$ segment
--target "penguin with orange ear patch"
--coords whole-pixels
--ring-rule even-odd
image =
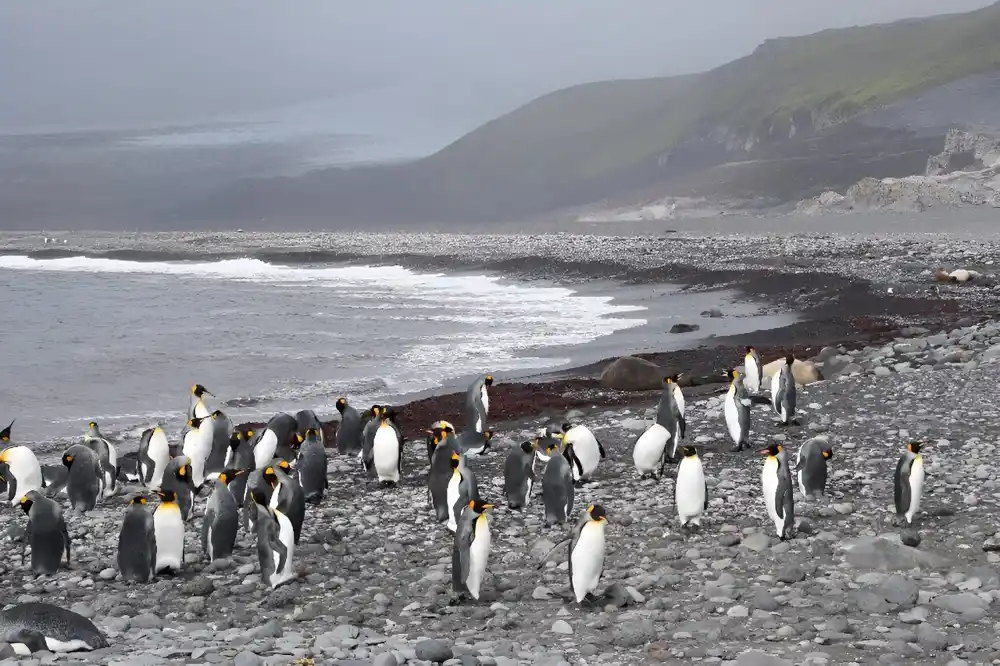
[[[161,484],[161,489],[172,491],[175,498],[171,501],[176,504],[183,520],[187,521],[190,517],[196,491],[192,478],[192,467],[190,458],[186,456],[179,456],[170,460],[167,464]]]
[[[794,529],[794,502],[791,475],[786,452],[780,443],[772,443],[769,447],[760,451],[761,454],[766,455],[761,478],[763,498],[768,516],[773,523],[778,537],[783,541],[791,537]]]
[[[119,536],[117,559],[118,566],[122,579],[127,582],[147,583],[153,578],[156,561],[156,538],[153,514],[149,511],[148,498],[144,495],[136,495],[130,502]]]

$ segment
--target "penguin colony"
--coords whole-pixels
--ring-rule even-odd
[[[82,442],[65,449],[59,466],[41,467],[30,448],[10,444],[13,422],[0,432],[0,487],[11,506],[21,506],[26,516],[33,574],[52,574],[71,561],[72,546],[61,501],[81,513],[114,494],[119,480],[139,483],[160,498],[154,509],[146,492],[132,497],[119,534],[118,565],[123,580],[142,584],[160,575],[176,575],[184,566],[184,533],[194,516],[201,516],[201,547],[210,561],[232,555],[240,528],[255,534],[262,580],[273,589],[295,578],[294,555],[308,507],[321,502],[328,485],[326,451],[322,425],[313,411],[275,415],[261,431],[238,430],[221,410],[209,411],[204,396],[214,396],[201,385],[194,385],[179,454],[173,457],[165,432],[158,425],[143,432],[137,454],[119,459],[114,445],[101,434],[98,424],[91,421]],[[578,603],[594,602],[604,565],[608,516],[604,508],[594,503],[577,512],[574,489],[588,480],[608,453],[587,426],[565,423],[558,432],[546,428],[537,437],[512,448],[504,464],[503,495],[510,509],[529,510],[537,461],[545,462],[541,496],[546,525],[560,525],[577,519],[566,541],[571,597]],[[426,429],[428,502],[437,521],[453,532],[452,570],[455,600],[480,598],[492,544],[489,513],[494,505],[481,496],[473,460],[488,453],[493,434],[487,427],[491,375],[478,378],[467,391],[464,409],[465,427],[460,434],[450,421],[439,420]],[[709,505],[705,471],[695,447],[685,444],[685,401],[676,375],[665,377],[655,422],[633,442],[633,460],[640,477],[662,478],[667,463],[676,464],[675,505],[681,528],[698,528]],[[828,437],[818,436],[803,443],[797,453],[794,478],[787,448],[775,442],[758,452],[765,456],[761,471],[762,517],[782,541],[794,535],[794,486],[805,496],[823,496],[833,449]],[[342,417],[334,445],[341,454],[356,455],[364,474],[376,476],[381,486],[389,489],[401,481],[404,441],[393,408],[374,404],[364,415],[342,398],[335,404]],[[743,370],[730,369],[723,414],[735,453],[751,447],[751,404],[769,403],[781,425],[795,425],[796,391],[791,354],[769,381],[770,398],[758,395],[765,383],[761,358],[753,348],[747,348]],[[920,442],[909,442],[894,471],[894,496],[897,520],[911,525],[919,510],[925,474]],[[23,633],[11,633],[22,651],[93,649],[95,642],[50,640]],[[201,496],[208,494],[202,510],[195,509]]]

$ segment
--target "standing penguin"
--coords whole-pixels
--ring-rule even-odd
[[[88,425],[88,430],[84,437],[84,443],[91,447],[99,457],[103,474],[103,493],[106,498],[113,495],[116,487],[117,477],[117,454],[114,445],[101,434],[97,422],[91,421]]]
[[[184,435],[182,450],[182,454],[190,459],[191,471],[191,478],[197,492],[203,486],[206,479],[206,465],[213,448],[213,425],[211,416],[204,418],[195,417],[187,422],[189,429]]]
[[[785,356],[785,363],[771,378],[771,390],[772,406],[780,418],[781,425],[798,424],[793,418],[795,413],[796,405],[796,385],[792,369],[794,357],[791,353]]]
[[[154,573],[160,573],[165,571],[175,574],[180,571],[184,560],[184,520],[176,500],[177,496],[173,490],[161,489],[158,493],[161,501],[154,511],[153,515],[156,555]]]
[[[222,410],[214,410],[209,421],[212,440],[209,453],[204,466],[204,475],[207,480],[213,480],[222,471],[226,468],[226,460],[229,454],[231,438],[234,432],[233,422]]]
[[[77,511],[84,512],[93,510],[103,490],[103,479],[104,471],[100,460],[95,452],[88,446],[81,444],[77,444],[66,450],[62,457],[62,462],[69,470],[66,487],[71,507]]]
[[[519,510],[527,507],[529,502],[535,476],[533,469],[537,439],[533,441],[526,441],[511,450],[506,459],[504,469],[504,491],[508,504],[511,509]]]
[[[140,441],[138,458],[139,464],[140,480],[148,487],[153,490],[158,490],[162,482],[163,476],[170,459],[169,444],[164,431],[157,426],[146,430],[142,434]]]
[[[450,485],[458,465],[456,439],[453,434],[443,429],[437,429],[432,434],[434,450],[427,479],[430,504],[435,513],[437,522],[446,522],[450,514],[448,498]]]
[[[673,438],[670,431],[660,423],[654,423],[636,439],[633,449],[633,462],[641,478],[652,476],[658,478],[662,477],[663,469],[665,464],[667,443]]]
[[[33,452],[25,446],[11,446],[0,451],[0,462],[7,468],[4,476],[7,486],[7,497],[11,506],[16,506],[20,503],[20,499],[29,491],[42,489],[43,485],[41,467]],[[7,442],[9,442],[9,427],[4,431],[8,433]]]
[[[305,500],[303,490],[295,477],[291,476],[291,469],[289,463],[283,460],[279,460],[264,470],[264,479],[272,490],[269,502],[269,507],[279,512],[289,520],[293,528],[294,542],[298,545],[305,514]]]
[[[273,589],[294,579],[296,575],[293,565],[294,543],[294,533],[290,520],[278,510],[255,503],[254,507],[257,513],[256,525],[257,549],[262,581]]]
[[[731,451],[738,452],[750,446],[750,407],[752,402],[747,395],[742,378],[736,369],[732,369],[729,373],[731,379],[729,389],[724,399],[724,413],[728,431],[734,443]]]
[[[894,496],[897,519],[901,523],[904,519],[907,525],[911,524],[919,510],[921,501],[925,474],[923,458],[921,454],[922,442],[910,442],[898,461],[894,473]]]
[[[661,395],[657,410],[656,423],[667,429],[670,433],[669,450],[665,455],[671,461],[676,459],[679,439],[683,437],[686,429],[686,423],[684,419],[684,399],[676,383],[678,375],[671,375],[663,378]],[[680,405],[677,401],[679,396]]]
[[[547,452],[550,458],[542,478],[542,495],[545,511],[545,524],[549,526],[566,521],[572,512],[575,497],[573,466],[581,470],[579,461],[574,453],[572,444],[566,443],[561,455],[556,455],[556,449],[551,449]]]
[[[177,505],[183,520],[188,520],[191,515],[194,502],[195,488],[191,476],[191,460],[185,456],[180,456],[172,459],[168,464],[161,483],[161,489],[173,491],[174,501]]]
[[[474,499],[480,499],[477,480],[473,471],[468,467],[464,458],[460,453],[453,451],[451,457],[453,472],[447,488],[448,516],[448,528],[454,533],[457,529],[458,519],[467,502]]]
[[[747,346],[744,362],[744,367],[745,375],[744,384],[748,392],[752,395],[757,394],[763,386],[763,367],[759,353],[751,346]]]
[[[362,423],[361,414],[354,407],[349,405],[346,399],[341,397],[336,402],[336,407],[341,416],[336,435],[336,444],[339,455],[354,455],[362,450]]]
[[[471,430],[481,433],[485,432],[489,408],[489,397],[487,388],[493,385],[493,375],[486,375],[475,380],[467,391],[465,406],[466,426]]]
[[[231,436],[226,461],[226,467],[249,473],[255,469],[255,460],[252,440],[255,433],[251,430],[245,431],[235,430]],[[229,479],[228,486],[234,497],[238,506],[243,508],[246,494],[248,474],[240,474],[234,479]]]
[[[27,538],[31,548],[31,570],[34,575],[54,574],[58,571],[63,554],[65,553],[67,568],[70,563],[71,541],[61,508],[56,502],[46,497],[36,490],[32,490],[21,498],[21,506],[28,517]]]
[[[819,497],[824,496],[827,479],[827,463],[833,456],[833,449],[827,436],[823,435],[808,439],[799,449],[796,462],[798,484],[802,495],[806,497],[812,496]]]
[[[188,419],[199,418],[203,419],[209,417],[211,412],[204,403],[204,396],[207,395],[214,397],[214,395],[198,383],[191,388],[191,401],[188,413]]]
[[[220,559],[230,557],[234,549],[239,525],[239,509],[228,485],[234,479],[249,472],[232,469],[226,469],[219,473],[214,481],[215,486],[208,500],[203,520],[201,533],[203,552],[207,555],[210,562]]]
[[[320,504],[329,485],[327,474],[327,460],[326,451],[321,438],[321,434],[314,427],[305,431],[303,441],[299,449],[295,467],[299,483],[302,488],[306,502],[312,504]]]
[[[269,465],[275,457],[288,461],[294,460],[294,446],[297,442],[296,434],[297,422],[292,415],[285,413],[278,413],[270,419],[254,446],[255,468],[259,470]]]
[[[297,412],[294,416],[296,423],[296,433],[300,439],[300,443],[304,439],[307,431],[311,429],[316,431],[321,444],[325,447],[325,437],[322,424],[313,410],[304,409]]]
[[[481,585],[485,577],[491,542],[489,522],[486,512],[494,506],[479,499],[471,499],[463,510],[455,534],[452,556],[452,577],[454,593],[460,597],[467,591],[475,600],[479,601]]]
[[[570,586],[577,603],[582,603],[585,599],[592,602],[597,599],[594,594],[603,572],[605,556],[605,530],[607,519],[605,511],[601,505],[591,504],[576,524],[570,545],[568,559]]]
[[[586,426],[563,423],[562,428],[564,440],[567,444],[571,444],[574,452],[580,464],[578,468],[574,465],[573,476],[575,481],[581,481],[589,479],[598,466],[599,462],[607,456],[602,444]]]
[[[763,466],[761,480],[763,496],[768,516],[773,522],[778,537],[783,541],[791,537],[794,527],[794,506],[793,489],[790,470],[788,465],[787,454],[781,445],[774,443],[759,453],[768,455]]]
[[[374,468],[374,456],[373,449],[375,436],[381,425],[382,421],[381,417],[384,409],[381,405],[373,405],[370,409],[371,418],[364,426],[362,433],[362,449],[360,455],[363,469],[367,472],[371,472]]]
[[[253,470],[247,475],[246,492],[246,498],[243,508],[243,516],[246,531],[256,533],[256,522],[258,514],[255,503],[263,504],[265,507],[269,506],[273,492],[271,487],[264,477],[264,470]]]
[[[390,422],[387,410],[381,410],[378,417],[378,424],[372,439],[371,452],[371,459],[379,481],[382,487],[393,486],[399,483],[401,472],[402,448],[397,432]]]
[[[147,583],[155,576],[156,557],[156,530],[153,516],[148,509],[148,498],[143,495],[137,495],[131,499],[119,536],[117,558],[118,566],[122,579],[127,582]]]
[[[695,448],[691,446],[683,446],[682,451],[683,457],[678,466],[675,481],[675,503],[679,520],[683,528],[690,524],[701,526],[701,515],[708,507],[707,488],[702,461],[698,456]]]

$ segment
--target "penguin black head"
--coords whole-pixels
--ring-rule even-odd
[[[607,517],[604,508],[598,504],[593,504],[588,507],[587,512],[591,520],[596,522],[607,521]]]
[[[383,415],[388,419],[393,421],[397,420],[398,414],[397,410],[393,407],[389,406],[383,406]]]
[[[832,447],[824,447],[821,452],[823,458],[828,460],[833,458],[833,451]]]
[[[296,433],[293,444],[293,448],[298,448],[305,440],[305,435],[300,433]]]
[[[337,399],[336,404],[336,408],[342,415],[345,410],[347,406],[347,400],[342,397]]]
[[[252,430],[247,430],[244,436],[245,439],[249,441],[249,440],[253,439],[255,432],[251,429]]]
[[[239,430],[235,430],[231,436],[229,444],[230,448],[235,452],[243,441],[243,435]]]
[[[922,442],[910,442],[907,447],[908,451],[914,454],[920,453],[922,446]]]
[[[790,366],[793,365],[794,359],[794,358],[793,354],[787,354],[785,357],[785,361],[786,365]]]
[[[759,451],[759,453],[763,454],[767,454],[769,456],[777,456],[783,449],[782,445],[777,443],[772,443],[766,448]]]
[[[751,346],[746,346],[745,348],[747,356],[753,353],[754,352],[754,348]]]
[[[486,386],[490,386],[492,385],[494,380],[493,379],[492,375],[486,375],[484,379],[484,385]]]
[[[68,469],[72,464],[74,459],[73,455],[67,452],[62,457],[62,462]]]
[[[247,470],[240,470],[233,468],[228,468],[220,473],[218,477],[219,481],[224,485],[228,486],[236,477],[247,473]]]
[[[452,469],[458,469],[460,461],[460,456],[457,452],[453,452],[451,456],[450,463]]]
[[[177,478],[183,481],[190,480],[190,462],[189,458],[186,462],[179,467],[176,473]]]
[[[214,395],[210,392],[203,386],[199,384],[195,384],[191,389],[192,393],[195,397],[200,398],[206,394],[214,397]]]
[[[378,418],[383,408],[379,405],[376,404],[371,406],[370,411],[374,418]]]
[[[734,380],[738,378],[739,375],[739,371],[735,368],[730,368],[727,372],[727,376],[730,380]]]
[[[521,443],[520,446],[521,450],[526,454],[531,455],[533,454],[536,448],[537,444],[537,439],[533,441],[526,441]]]
[[[487,430],[483,432],[484,439],[489,443],[492,439],[494,434],[492,430]]]
[[[218,410],[213,411],[211,415],[212,418],[217,420],[218,419],[224,417],[224,413],[220,410],[216,409]]]
[[[291,470],[291,464],[286,460],[280,460],[276,466],[284,472],[288,474]]]
[[[274,469],[274,466],[267,466],[263,472],[263,477],[266,482],[273,488],[277,483],[277,476]]]
[[[0,431],[0,442],[9,443],[11,436],[11,430],[13,425],[15,421],[13,419],[7,427]]]
[[[486,503],[479,499],[474,499],[469,502],[468,506],[471,510],[477,514],[482,514],[488,510],[493,508],[495,506],[492,504]]]
[[[198,429],[202,423],[205,419],[197,417],[194,417],[188,421],[188,426],[194,429]]]
[[[95,421],[92,421],[88,423],[88,428],[95,429],[99,426],[98,425]]]
[[[130,501],[130,506],[144,506],[148,504],[148,498],[144,495],[140,494],[133,497]]]
[[[691,446],[684,446],[680,449],[685,457],[693,457],[697,456],[697,451],[695,447]]]
[[[161,504],[166,503],[172,503],[176,502],[177,498],[176,492],[174,490],[166,489],[162,489],[156,492],[161,499]]]
[[[250,489],[249,494],[250,499],[256,504],[263,507],[267,508],[266,498]]]
[[[33,500],[26,495],[21,498],[20,503],[21,507],[26,515],[30,510],[33,504]]]

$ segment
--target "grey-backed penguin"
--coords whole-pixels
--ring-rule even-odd
[[[453,455],[458,453],[456,439],[453,433],[443,428],[438,428],[431,432],[433,452],[427,480],[429,502],[438,522],[445,522],[449,519],[448,490],[458,462]]]
[[[660,424],[670,432],[669,449],[665,455],[671,462],[677,458],[678,441],[685,436],[686,428],[686,421],[684,415],[685,405],[683,396],[676,382],[680,375],[674,375],[663,377],[661,395],[657,408],[656,423]]]
[[[211,415],[205,418],[195,417],[186,422],[188,428],[183,437],[182,454],[190,459],[191,473],[191,478],[197,492],[204,485],[206,478],[206,466],[213,447],[213,425]]]
[[[88,423],[88,429],[84,436],[84,443],[91,447],[99,457],[103,474],[103,496],[108,497],[113,496],[117,483],[117,453],[113,444],[101,434],[99,427],[95,420]]]
[[[230,439],[229,450],[226,461],[226,468],[231,468],[249,473],[255,469],[255,460],[252,440],[255,434],[253,430],[243,431],[236,429]],[[248,474],[242,474],[233,479],[229,480],[228,486],[234,497],[238,506],[243,508],[246,496]]]
[[[434,441],[434,432],[439,429],[448,434],[455,434],[456,430],[450,422],[444,420],[440,420],[433,423],[429,429],[425,430],[426,436],[426,445],[428,461],[431,462],[437,445]]]
[[[778,537],[783,541],[791,537],[794,530],[794,504],[792,480],[786,452],[782,445],[774,443],[759,452],[767,456],[763,466],[761,478],[762,492],[767,514],[773,523]]]
[[[18,656],[29,656],[33,653],[44,651],[53,652],[71,652],[96,650],[109,647],[107,639],[91,621],[78,614],[64,608],[46,603],[23,603],[0,612],[0,643],[9,643]]]
[[[576,465],[579,470],[581,465],[575,454],[571,443],[566,443],[561,454],[553,447],[547,452],[550,458],[542,478],[542,497],[544,505],[545,523],[549,526],[566,521],[572,513],[575,495],[574,480],[572,467]]]
[[[226,468],[226,461],[229,451],[230,440],[234,432],[234,427],[230,418],[222,410],[214,410],[208,421],[210,425],[212,441],[209,454],[205,462],[204,469],[205,479],[210,481],[215,479],[218,474]]]
[[[103,490],[103,478],[104,472],[100,459],[93,449],[83,443],[69,447],[62,456],[62,462],[68,469],[66,489],[72,508],[80,512],[85,512],[93,510]]]
[[[309,428],[305,432],[299,448],[295,466],[295,470],[304,495],[305,501],[311,504],[319,504],[322,500],[329,485],[329,480],[327,474],[327,459],[326,452],[320,432],[313,428]]]
[[[161,489],[158,493],[160,501],[153,514],[156,552],[155,573],[168,572],[175,574],[182,569],[184,558],[184,519],[176,500],[177,496],[173,490],[167,489]]]
[[[68,480],[69,469],[61,464],[58,465],[41,465],[42,483],[46,496],[52,498],[61,495],[67,495],[66,485]]]
[[[140,439],[139,452],[139,469],[141,482],[152,490],[156,490],[160,488],[167,466],[170,461],[170,447],[164,430],[158,426],[144,430]]]
[[[277,460],[272,465],[265,468],[263,475],[264,479],[271,487],[272,491],[268,505],[272,509],[278,511],[290,521],[293,528],[294,542],[298,545],[305,514],[305,499],[303,491],[298,481],[293,475],[289,462],[282,460]]]
[[[467,391],[465,405],[466,428],[481,433],[485,431],[489,412],[489,400],[488,389],[493,383],[493,375],[486,375],[476,379]]]
[[[294,449],[297,442],[296,434],[297,424],[294,416],[286,413],[278,413],[270,419],[254,446],[255,469],[263,469],[276,457],[290,462],[295,459]]]
[[[171,491],[174,495],[174,501],[178,506],[182,519],[186,521],[191,517],[196,492],[191,476],[191,460],[185,456],[180,456],[170,460],[168,464],[161,483],[161,489]]]
[[[119,536],[117,556],[117,561],[122,580],[127,582],[146,583],[154,577],[157,556],[156,531],[153,514],[149,511],[148,498],[144,495],[137,495],[132,498],[126,512]]]
[[[466,430],[457,436],[459,449],[467,457],[477,457],[486,453],[490,448],[494,432],[490,430],[479,432],[471,430]]]
[[[637,438],[633,446],[633,463],[641,478],[651,477],[658,478],[662,477],[667,455],[667,446],[673,436],[668,429],[659,423],[654,423],[641,434]]]
[[[258,558],[263,582],[273,589],[294,579],[296,575],[293,564],[294,546],[294,530],[288,518],[278,510],[269,508],[254,500],[253,507],[258,514],[255,521]],[[256,500],[256,494],[251,498]]]
[[[763,365],[759,354],[753,346],[747,346],[744,361],[744,384],[748,392],[752,395],[758,393],[763,387]]]
[[[365,472],[370,472],[374,470],[374,456],[373,451],[375,436],[382,422],[381,417],[384,408],[380,405],[372,405],[370,409],[371,418],[365,423],[362,433],[362,449],[360,456],[363,468]]]
[[[912,524],[913,520],[919,511],[925,475],[923,457],[921,453],[922,442],[910,442],[898,461],[894,473],[894,500],[897,519],[900,523],[905,520],[906,525]]]
[[[31,549],[31,570],[35,575],[54,574],[59,570],[63,554],[65,554],[67,568],[70,562],[71,541],[61,507],[58,503],[44,496],[37,489],[29,492],[21,498],[21,506],[28,517],[27,536]]]
[[[317,431],[320,442],[325,446],[325,437],[322,424],[313,410],[305,409],[297,412],[294,416],[296,423],[296,433],[301,442],[305,437],[306,432],[311,429]]]
[[[794,418],[797,397],[795,380],[792,370],[794,356],[789,353],[785,358],[785,362],[771,378],[771,399],[773,408],[780,418],[780,425],[797,424]]]
[[[485,503],[480,499],[471,499],[462,511],[455,534],[452,555],[452,579],[454,593],[461,598],[466,592],[474,599],[478,601],[480,597],[481,586],[485,577],[491,544],[491,536],[489,522],[486,513],[493,508],[492,504]]]
[[[806,497],[812,496],[819,497],[824,495],[827,478],[827,463],[833,456],[833,450],[828,436],[822,435],[807,440],[799,449],[796,463],[798,484],[802,495]]]
[[[342,397],[336,401],[336,407],[341,416],[337,429],[335,438],[338,453],[342,455],[353,455],[361,451],[363,445],[362,438],[362,420],[360,412],[348,403],[346,399]]]
[[[702,461],[699,457],[695,448],[691,446],[684,446],[681,450],[683,456],[679,463],[675,479],[675,505],[682,528],[691,524],[700,527],[702,514],[708,507],[707,488]]]
[[[256,533],[256,522],[258,513],[254,504],[259,503],[269,506],[272,495],[272,487],[264,478],[264,469],[254,469],[247,475],[246,496],[243,507],[243,517],[246,530],[251,533]]]
[[[211,412],[207,407],[204,401],[204,395],[215,396],[199,383],[191,387],[191,401],[187,416],[188,420],[195,418],[206,418],[210,416]]]
[[[729,370],[730,384],[723,401],[723,411],[729,434],[733,441],[731,451],[738,452],[750,446],[750,419],[752,402],[747,394],[742,377],[736,369]]]
[[[448,517],[448,528],[453,532],[457,530],[458,519],[467,502],[474,499],[481,499],[479,492],[477,479],[473,471],[467,466],[464,456],[454,450],[451,454],[451,463],[453,468],[452,475],[447,487]]]
[[[512,448],[505,461],[504,472],[504,493],[507,499],[508,506],[512,509],[520,510],[528,506],[535,479],[534,468],[535,448],[538,441],[536,437],[535,441],[523,441],[519,446]]]
[[[7,486],[7,497],[11,506],[17,506],[24,495],[31,490],[37,490],[43,488],[43,480],[40,466],[33,452],[26,446],[11,446],[0,451],[0,464],[5,465],[6,471],[4,475]]]
[[[241,475],[246,475],[248,471],[226,469],[219,473],[214,480],[214,488],[207,502],[201,533],[202,547],[210,562],[231,556],[235,546],[240,519],[238,505],[228,486],[231,481]]]
[[[585,600],[594,601],[597,587],[603,572],[606,546],[605,533],[607,518],[604,508],[597,504],[592,504],[585,511],[575,526],[569,548],[568,562],[570,586],[577,603],[581,603]]]
[[[563,423],[562,428],[564,441],[572,446],[575,454],[580,464],[578,469],[575,465],[572,470],[575,481],[584,481],[590,478],[597,468],[601,460],[606,457],[606,452],[603,446],[590,429],[585,426],[571,423]]]
[[[398,433],[391,423],[388,409],[383,409],[379,413],[371,447],[371,465],[373,466],[380,484],[384,487],[397,485],[400,480],[403,449]]]

